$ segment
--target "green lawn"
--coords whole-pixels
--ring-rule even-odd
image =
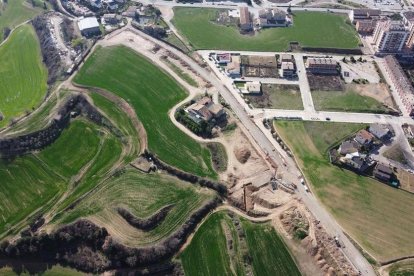
[[[277,131],[281,137],[291,148],[298,159],[299,163],[317,196],[343,227],[352,237],[378,261],[382,261],[406,255],[412,254],[414,247],[412,240],[412,231],[414,224],[412,217],[414,210],[413,195],[390,187],[373,179],[361,176],[347,170],[339,168],[330,164],[327,157],[326,152],[330,145],[335,144],[346,136],[364,127],[360,124],[333,123],[327,122],[295,122],[275,121]]]
[[[42,12],[42,10],[38,8],[32,8],[30,3],[25,0],[9,0],[6,5],[4,1],[0,1],[0,9],[1,13],[0,18],[0,44],[3,40],[3,31],[6,26],[12,29],[21,23],[25,21],[34,17]]]
[[[162,160],[183,170],[203,176],[216,177],[216,173],[212,168],[210,151],[205,147],[199,144],[173,125],[168,115],[168,111],[177,103],[186,97],[185,91],[173,79],[150,62],[127,47],[122,46],[98,48],[88,59],[75,78],[75,82],[89,86],[102,88],[112,92],[123,98],[131,104],[145,128],[148,136],[149,149],[157,154]]]
[[[295,85],[289,85],[267,84],[262,84],[262,95],[247,95],[246,97],[254,108],[260,108],[287,109],[290,110],[303,110],[303,105],[299,87]]]
[[[1,62],[0,71],[0,112],[5,117],[0,123],[0,128],[5,126],[12,119],[20,116],[26,111],[30,111],[38,106],[46,93],[47,87],[47,71],[42,62],[39,43],[36,35],[31,25],[24,25],[16,30],[5,44],[0,47],[0,58]]]
[[[214,196],[213,192],[190,184],[164,174],[144,174],[133,168],[128,168],[125,173],[118,177],[111,177],[101,186],[72,210],[66,212],[58,222],[61,223],[69,223],[81,217],[91,218],[107,228],[114,235],[128,245],[135,246],[153,243],[158,241],[170,234],[186,220],[192,211],[201,206],[202,203]],[[158,227],[150,231],[146,232],[135,229],[119,216],[114,208],[118,207],[123,207],[129,209],[136,217],[145,218],[152,215],[160,209],[170,204],[174,204],[174,206],[165,219]]]
[[[246,237],[247,243],[241,242],[237,233],[236,226],[225,212],[219,212],[211,215],[200,227],[195,234],[190,244],[183,252],[180,256],[184,269],[186,275],[246,275],[245,266],[243,259],[243,254],[249,254],[252,260],[251,265],[254,275],[301,275],[294,261],[285,245],[276,232],[270,224],[256,224],[242,219],[242,224]],[[227,238],[225,234],[226,228],[233,241],[233,248],[231,253],[227,246]]]
[[[390,267],[388,270],[389,272],[389,276],[413,276],[414,274],[414,261],[412,260],[405,260],[392,265]]]
[[[350,90],[344,91],[311,91],[314,104],[316,110],[335,111],[358,112],[363,112],[384,113],[390,110],[382,105],[382,103],[373,98],[367,96],[363,96],[355,92]]]
[[[174,14],[173,23],[177,28],[189,41],[196,49],[246,50],[249,51],[282,51],[287,50],[289,42],[294,41],[300,42],[301,46],[314,47],[345,48],[357,48],[359,43],[358,37],[354,28],[351,23],[346,23],[347,19],[345,16],[336,15],[331,13],[313,12],[295,12],[293,19],[294,25],[287,28],[271,28],[263,30],[259,33],[253,36],[241,35],[235,26],[227,26],[215,24],[217,13],[224,10],[201,8],[180,8],[174,8]]]

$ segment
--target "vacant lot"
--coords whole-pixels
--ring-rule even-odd
[[[1,62],[0,71],[0,112],[5,117],[0,123],[0,128],[5,126],[12,119],[21,115],[25,112],[30,111],[38,106],[46,93],[47,87],[47,71],[42,62],[39,43],[33,28],[29,25],[25,25],[15,30],[7,42],[0,47],[0,58]]]
[[[389,272],[389,276],[410,276],[414,275],[414,261],[412,260],[405,260],[407,261],[402,261],[392,265],[387,269]]]
[[[1,13],[0,18],[0,44],[3,40],[3,32],[4,28],[8,27],[8,28],[12,29],[19,24],[39,14],[43,10],[36,8],[32,8],[30,3],[25,0],[15,0],[11,1],[0,1],[0,9]]]
[[[241,65],[243,70],[242,72],[243,76],[248,77],[274,77],[274,78],[278,77],[277,61],[275,56],[256,56],[252,55],[250,56],[241,56]]]
[[[181,256],[182,263],[186,274],[191,275],[247,275],[246,271],[251,271],[256,275],[301,275],[295,263],[285,245],[271,226],[267,224],[257,224],[243,220],[240,225],[241,233],[244,232],[244,241],[240,241],[237,227],[226,212],[219,212],[213,214],[203,223],[195,234],[190,244],[184,251]],[[246,256],[250,256],[252,262],[246,267],[243,260],[250,258]],[[231,238],[232,243],[231,249],[226,245]]]
[[[249,100],[253,107],[258,108],[269,108],[280,109],[299,110],[303,110],[303,105],[300,92],[299,87],[295,85],[264,84],[262,84],[262,95],[248,95],[244,96]]]
[[[164,174],[144,174],[133,168],[127,168],[124,174],[118,177],[111,177],[91,195],[72,210],[64,213],[59,223],[69,223],[81,217],[86,217],[102,226],[106,227],[110,233],[123,242],[132,246],[154,243],[164,238],[178,228],[196,208],[200,207],[202,203],[214,196],[213,192],[190,184]],[[153,230],[147,232],[135,229],[126,222],[116,211],[116,207],[123,207],[128,209],[136,216],[140,218],[145,218],[151,216],[160,209],[171,204],[175,205],[163,222]]]
[[[414,212],[413,195],[390,187],[370,178],[359,176],[347,170],[343,170],[330,164],[325,153],[329,146],[341,140],[346,136],[364,127],[363,125],[338,123],[304,122],[293,122],[275,121],[276,130],[292,149],[299,160],[299,164],[302,168],[318,197],[349,234],[371,254],[378,260],[382,261],[406,255],[412,254],[414,247],[412,240],[412,231],[414,224],[412,213]]]
[[[135,111],[145,127],[148,137],[149,149],[157,154],[161,159],[170,164],[189,172],[204,176],[216,177],[211,162],[211,155],[208,149],[198,143],[174,126],[168,116],[169,110],[178,102],[184,99],[186,95],[185,91],[169,76],[147,60],[130,49],[123,46],[98,48],[90,57],[75,78],[76,82],[87,86],[103,88],[114,93],[128,101]]]
[[[173,22],[177,28],[189,41],[196,49],[246,50],[267,51],[283,51],[287,49],[289,42],[298,41],[302,46],[315,47],[350,48],[357,48],[359,41],[355,30],[351,24],[346,23],[346,17],[329,13],[309,12],[295,12],[293,19],[294,25],[288,28],[271,28],[263,30],[259,33],[253,36],[241,35],[236,27],[230,25],[229,27],[215,23],[218,15],[221,11],[217,9],[195,8],[175,8]]]

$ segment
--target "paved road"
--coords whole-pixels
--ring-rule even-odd
[[[305,67],[303,57],[302,55],[294,55],[296,65],[297,69],[297,73],[299,78],[299,85],[303,104],[305,112],[306,111],[311,111],[309,112],[315,111],[313,100],[311,95],[311,91],[309,85]]]

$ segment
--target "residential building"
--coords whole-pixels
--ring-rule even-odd
[[[352,154],[358,152],[360,149],[360,145],[354,140],[348,140],[342,142],[338,150],[338,152],[342,155]]]
[[[122,19],[122,16],[115,14],[104,14],[103,17],[105,24],[115,25],[120,23]]]
[[[406,44],[407,48],[414,50],[414,11],[409,11],[402,13],[403,21],[404,24],[409,31],[409,35]]]
[[[399,64],[395,57],[390,55],[388,55],[384,58],[385,62],[385,66],[386,70],[391,79],[398,94],[407,112],[410,116],[414,116],[414,89],[410,81]]]
[[[97,10],[101,9],[102,7],[102,1],[100,0],[89,0],[89,3],[92,9]]]
[[[363,146],[367,147],[371,145],[374,140],[374,136],[369,132],[367,130],[363,129],[364,130],[360,130],[356,135],[354,139],[357,142],[362,146]]]
[[[234,10],[228,10],[228,16],[231,17],[236,18],[240,18],[240,11],[236,9]]]
[[[358,20],[356,23],[356,31],[362,35],[370,35],[374,32],[377,22],[376,20]]]
[[[232,57],[230,53],[219,53],[218,55],[217,53],[215,58],[218,64],[226,64],[230,62],[231,62]]]
[[[261,94],[261,83],[259,82],[246,82],[244,88],[244,90],[242,90],[242,93],[247,94]]]
[[[295,74],[296,72],[294,63],[290,62],[282,62],[281,69],[283,78],[292,78]]]
[[[127,17],[134,18],[136,14],[136,12],[138,8],[137,6],[129,6],[126,10],[126,11],[122,13],[122,15]]]
[[[396,21],[387,20],[383,21],[379,21],[375,29],[373,37],[373,42],[374,48],[376,52],[385,53],[396,53],[401,51],[405,45],[409,35],[409,31],[404,25],[402,21]]]
[[[277,63],[278,61],[278,67],[281,68],[282,63],[285,62],[290,62],[295,63],[293,55],[289,54],[280,54]]]
[[[85,17],[87,18],[83,18],[78,21],[78,26],[80,31],[82,35],[86,36],[90,36],[100,34],[100,26],[98,22],[96,17]]]
[[[359,173],[364,173],[370,166],[367,160],[367,159],[366,155],[360,155],[359,153],[356,153],[352,154],[347,154],[345,157],[341,158],[341,161],[346,165]]]
[[[240,10],[240,29],[245,32],[252,31],[253,29],[253,25],[251,17],[249,12],[248,7],[241,7]]]
[[[374,177],[380,180],[387,182],[389,182],[394,176],[393,170],[390,167],[380,163],[377,163],[376,167],[374,169],[373,173]]]
[[[350,13],[350,20],[354,23],[359,20],[364,20],[379,19],[381,14],[381,11],[377,9],[353,9]]]
[[[277,9],[261,9],[263,10],[259,10],[259,16],[256,21],[256,25],[260,28],[273,27],[284,27],[288,26],[289,23],[287,15],[284,11]]]
[[[219,104],[215,104],[210,97],[203,97],[203,98],[186,108],[185,110],[188,114],[191,119],[197,123],[199,123],[202,121],[207,121],[207,122],[214,118],[215,119],[219,119],[224,116],[226,115],[225,111],[221,105]]]
[[[389,139],[391,135],[391,133],[390,129],[383,125],[377,124],[371,124],[369,128],[369,132],[374,135],[377,139],[384,140]]]
[[[321,74],[334,75],[339,74],[338,66],[338,62],[333,59],[329,58],[312,57],[308,57],[306,61],[306,67],[307,71],[308,71],[315,74]]]
[[[241,76],[241,68],[240,63],[241,65],[241,59],[239,55],[233,55],[235,56],[231,56],[231,62],[229,63],[227,63],[226,69],[226,73],[229,77],[233,78],[237,78]]]

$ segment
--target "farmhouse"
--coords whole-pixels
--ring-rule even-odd
[[[284,11],[276,9],[264,9],[259,11],[259,16],[256,21],[256,25],[260,28],[275,27],[285,27],[290,23],[287,19],[287,15]]]
[[[356,142],[357,142],[361,145],[366,147],[371,145],[374,139],[374,137],[371,133],[364,129],[362,130],[361,130],[356,134],[355,138],[354,138]]]
[[[243,31],[248,32],[253,30],[253,25],[249,11],[247,7],[241,7],[240,10],[240,27],[241,31]]]
[[[306,61],[306,67],[307,71],[312,73],[315,74],[336,75],[339,73],[337,61],[334,60],[330,58],[316,58],[308,57]]]
[[[188,114],[191,119],[197,123],[200,123],[201,121],[205,121],[207,122],[214,118],[216,119],[220,119],[221,117],[225,115],[225,112],[221,105],[217,104],[214,104],[210,97],[204,97],[203,98],[191,105],[185,110]]]
[[[96,17],[85,17],[87,18],[80,19],[78,22],[78,26],[81,33],[83,35],[88,37],[89,36],[100,34],[100,27]]]
[[[373,134],[377,139],[384,140],[390,138],[391,134],[391,133],[390,129],[382,125],[378,124],[371,124],[369,128],[369,132]]]

